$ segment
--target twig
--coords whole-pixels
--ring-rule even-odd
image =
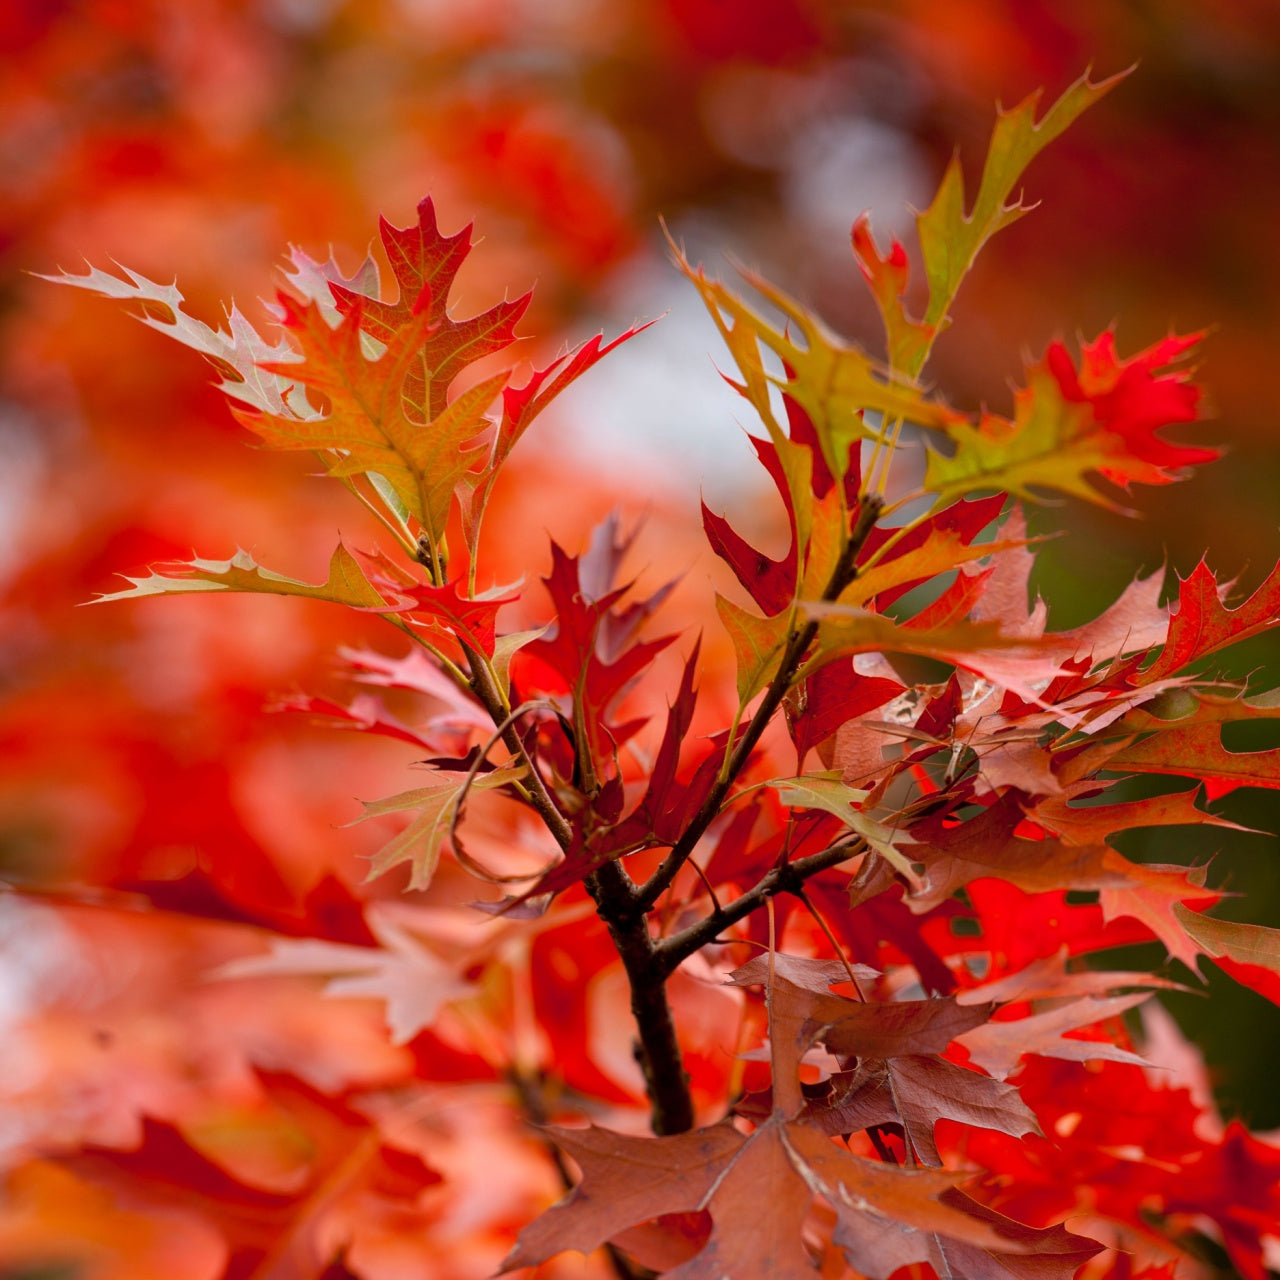
[[[499,874],[490,871],[467,852],[460,839],[459,830],[463,809],[471,788],[484,764],[488,754],[508,729],[513,727],[521,716],[532,710],[547,708],[554,710],[547,701],[531,700],[516,707],[498,726],[476,755],[453,802],[447,841],[460,863],[479,878],[497,884],[511,884],[541,877],[551,866],[547,866],[531,874]],[[527,763],[525,767],[531,770],[531,763]]]
[[[788,892],[796,893],[808,878],[865,851],[868,846],[862,837],[851,836],[807,857],[775,867],[763,876],[752,889],[682,931],[656,943],[654,948],[661,965],[668,974],[687,958],[712,941],[725,929],[743,919],[779,893]]]
[[[568,848],[572,838],[572,830],[568,821],[556,805],[513,723],[509,723],[502,732],[502,740],[512,754],[522,760],[528,767],[529,800],[562,850]],[[503,697],[494,684],[491,669],[484,656],[464,644],[463,649],[471,670],[470,687],[497,727],[507,721],[510,713]]]
[[[636,1059],[644,1076],[651,1107],[651,1126],[656,1135],[684,1133],[694,1126],[694,1114],[683,1059],[665,989],[665,981],[675,967],[666,965],[659,943],[651,936],[645,911],[638,904],[635,886],[620,863],[613,861],[600,866],[585,882],[624,966],[631,992],[631,1009],[637,1028]]]
[[[653,905],[670,884],[720,810],[723,801],[789,689],[797,669],[818,631],[818,622],[811,620],[791,636],[776,673],[736,746],[723,776],[712,786],[694,818],[654,874],[640,889],[640,901],[647,908]],[[825,601],[835,599],[854,577],[856,557],[879,517],[883,504],[879,496],[867,494],[862,502],[856,522],[822,597]]]
[[[817,909],[803,887],[793,890],[794,895],[799,899],[816,922],[846,971],[850,983],[860,999],[864,998],[853,967],[843,948],[835,937],[827,921]]]

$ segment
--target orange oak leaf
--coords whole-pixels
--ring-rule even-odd
[[[267,371],[289,376],[310,389],[317,402],[304,405],[300,391],[290,398],[287,413],[237,412],[239,420],[274,449],[320,451],[332,476],[371,474],[382,477],[436,545],[442,540],[457,484],[474,462],[477,448],[471,443],[491,425],[485,413],[506,381],[506,373],[493,374],[446,403],[433,401],[431,409],[415,409],[405,389],[407,376],[420,365],[421,352],[432,331],[434,314],[429,293],[420,294],[401,325],[385,335],[385,349],[375,360],[368,357],[363,328],[366,300],[356,300],[334,329],[317,303],[302,303],[283,292],[279,296],[281,322],[303,358],[301,363],[263,365]]]
[[[200,559],[153,564],[146,578],[129,577],[130,588],[96,597],[93,603],[140,598],[147,596],[219,591],[304,597],[342,604],[355,609],[382,612],[393,608],[365,575],[355,557],[340,543],[332,554],[327,578],[323,583],[311,584],[292,579],[259,565],[243,549],[227,560]]]

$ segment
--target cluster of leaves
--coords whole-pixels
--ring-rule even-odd
[[[1239,786],[1280,786],[1280,753],[1227,751],[1223,725],[1276,716],[1276,700],[1215,682],[1203,660],[1280,622],[1280,567],[1240,606],[1203,563],[1164,607],[1159,579],[1139,579],[1093,623],[1055,633],[1028,588],[1033,556],[1018,503],[1058,493],[1113,507],[1134,484],[1164,485],[1215,454],[1161,434],[1197,419],[1200,396],[1186,362],[1199,336],[1171,337],[1124,359],[1108,331],[1073,354],[1059,342],[1027,369],[1010,417],[959,412],[920,379],[964,276],[986,240],[1026,211],[1014,190],[1027,163],[1115,82],[1084,78],[1039,117],[1036,97],[1000,114],[976,195],[953,163],[918,226],[927,297],[917,319],[903,246],[881,252],[864,217],[853,225],[853,251],[885,321],[886,362],[838,340],[788,296],[750,276],[780,325],[675,253],[717,323],[736,368],[730,380],[764,425],[752,444],[786,511],[790,543],[776,559],[704,507],[706,538],[746,595],[714,601],[737,662],[732,674],[709,668],[692,642],[665,717],[652,714],[654,660],[678,638],[647,634],[671,588],[641,593],[621,575],[632,537],[607,521],[580,555],[552,546],[549,621],[532,592],[484,582],[484,516],[503,464],[539,412],[633,331],[587,343],[521,378],[492,362],[512,345],[527,296],[459,321],[448,299],[471,236],[442,234],[429,199],[412,227],[381,226],[396,293],[386,298],[372,259],[351,275],[294,250],[272,343],[233,310],[223,331],[190,318],[175,287],[93,270],[61,280],[142,306],[146,322],[212,359],[240,422],[270,448],[311,452],[389,531],[394,553],[337,545],[323,583],[300,582],[237,556],[163,563],[107,599],[225,590],[314,598],[385,619],[410,642],[406,655],[349,654],[355,680],[422,700],[411,718],[366,691],[348,704],[300,695],[289,706],[426,752],[424,785],[366,805],[365,818],[413,815],[373,859],[373,878],[406,866],[420,911],[346,902],[357,921],[224,964],[221,980],[320,975],[331,995],[381,998],[393,1042],[434,1034],[445,1068],[422,1056],[412,1080],[502,1081],[507,1104],[537,1122],[568,1115],[625,1123],[635,1096],[587,1050],[592,981],[612,969],[628,993],[652,1136],[601,1126],[544,1129],[571,1195],[521,1232],[506,1270],[604,1246],[616,1273],[745,1279],[853,1272],[880,1280],[908,1266],[965,1278],[1069,1277],[1080,1267],[1195,1273],[1203,1248],[1220,1246],[1244,1275],[1262,1277],[1267,1238],[1280,1233],[1276,1149],[1236,1128],[1218,1133],[1185,1091],[1152,1081],[1123,1017],[1171,979],[1101,966],[1099,952],[1152,937],[1194,972],[1205,955],[1273,999],[1280,991],[1280,931],[1217,920],[1204,868],[1131,862],[1115,846],[1126,831],[1226,822],[1201,804]],[[33,1166],[22,1194],[67,1195],[61,1177],[150,1204],[181,1188],[213,1234],[202,1276],[392,1276],[387,1240],[431,1240],[442,1179],[430,1152],[394,1139],[379,1099],[326,1096],[257,1062],[259,1132],[286,1122],[314,1148],[287,1169],[155,1120],[134,1145],[86,1147]],[[455,928],[457,871],[487,886],[484,940]],[[737,1028],[724,1043],[704,1043],[713,1000],[730,1000]],[[1152,773],[1186,781],[1133,794],[1127,780]]]

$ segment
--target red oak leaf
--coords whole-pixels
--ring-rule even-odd
[[[555,622],[539,637],[528,643],[521,656],[526,671],[535,663],[554,673],[558,687],[552,690],[567,697],[571,705],[574,730],[597,770],[612,759],[618,743],[626,736],[623,727],[610,723],[607,713],[614,702],[650,665],[654,657],[671,643],[673,636],[639,643],[634,635],[646,617],[667,594],[669,586],[629,606],[621,603],[630,586],[613,586],[617,569],[632,538],[619,538],[616,519],[609,520],[599,529],[589,552],[574,558],[553,542],[551,574],[544,580],[555,610]]]
[[[1065,492],[1107,507],[1116,505],[1087,478],[1098,474],[1126,491],[1132,483],[1167,484],[1181,478],[1188,466],[1218,457],[1217,449],[1171,443],[1157,434],[1161,428],[1196,420],[1200,396],[1186,369],[1171,367],[1197,345],[1202,335],[1169,338],[1127,360],[1118,360],[1111,332],[1083,346],[1079,373],[1062,342],[1051,343],[1043,360],[1027,368],[1028,386],[1015,394],[1015,416],[1011,421],[985,411],[975,425],[958,418],[945,427],[955,447],[950,455],[930,452],[925,486],[944,497],[993,487],[1033,499],[1038,491]]]
[[[1134,481],[1151,484],[1170,482],[1174,471],[1217,459],[1218,449],[1169,443],[1156,434],[1162,427],[1196,421],[1201,394],[1185,369],[1170,371],[1203,340],[1203,333],[1166,338],[1125,361],[1116,354],[1114,331],[1106,330],[1093,342],[1082,344],[1078,373],[1062,343],[1051,343],[1045,357],[1067,403],[1088,403],[1099,428],[1122,439],[1128,457],[1124,462],[1100,467],[1102,475],[1124,488]]]
[[[797,549],[794,507],[789,488],[779,460],[777,450],[768,440],[747,436],[782,498],[787,511],[791,532],[791,540],[786,554],[780,559],[769,557],[742,538],[725,518],[715,514],[702,502],[702,517],[705,533],[714,552],[729,565],[742,585],[766,616],[776,615],[788,606],[794,598],[797,580]]]
[[[1190,575],[1180,581],[1177,607],[1170,618],[1167,639],[1161,652],[1141,677],[1146,683],[1173,674],[1201,658],[1280,624],[1280,563],[1274,568],[1260,587],[1243,603],[1229,610],[1222,602],[1230,584],[1220,584],[1203,559]]]
[[[330,286],[342,315],[355,314],[359,326],[380,342],[389,344],[419,310],[426,318],[425,334],[413,356],[404,387],[405,398],[430,420],[443,413],[452,379],[467,365],[510,346],[516,339],[514,327],[528,307],[531,293],[497,305],[464,321],[455,321],[449,314],[449,296],[456,274],[471,252],[471,224],[449,237],[440,233],[432,200],[428,197],[418,204],[418,224],[398,229],[384,218],[380,220],[381,237],[401,294],[396,302],[384,302],[340,284]]]

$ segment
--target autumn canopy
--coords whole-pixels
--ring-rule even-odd
[[[663,224],[664,287],[706,311],[706,380],[728,385],[755,481],[695,495],[659,451],[661,484],[629,486],[575,453],[571,423],[589,389],[626,360],[660,383],[659,321],[577,326],[562,348],[525,339],[641,235],[561,150],[520,135],[538,231],[565,254],[545,305],[513,265],[518,229],[465,224],[465,199],[442,180],[407,219],[384,215],[368,257],[290,247],[269,301],[213,309],[149,260],[34,266],[50,344],[76,345],[73,305],[105,329],[124,310],[150,330],[120,381],[103,365],[86,413],[122,429],[94,444],[119,491],[57,489],[63,520],[100,521],[94,555],[31,513],[41,544],[14,579],[33,600],[42,580],[72,582],[55,663],[32,657],[54,632],[48,602],[13,611],[26,680],[6,694],[0,736],[14,765],[1,814],[5,920],[28,977],[9,980],[14,1061],[1,1088],[0,1276],[8,1280],[401,1280],[495,1275],[1016,1280],[1265,1277],[1280,1266],[1280,1145],[1214,1101],[1202,1059],[1167,1010],[1211,979],[1280,1005],[1280,930],[1239,909],[1214,849],[1256,835],[1238,797],[1280,789],[1275,665],[1245,663],[1280,629],[1280,564],[1238,584],[1212,548],[1180,572],[1132,558],[1117,590],[1074,619],[1055,602],[1052,557],[1084,537],[1077,512],[1117,528],[1221,458],[1202,377],[1203,329],[1136,332],[1120,321],[1026,349],[1003,402],[973,393],[935,353],[976,322],[960,303],[1032,208],[1036,166],[1141,77],[1088,73],[998,109],[984,151],[953,156],[907,223],[849,207],[843,249],[879,331],[850,339],[766,271],[724,264],[678,216]],[[675,6],[691,75],[769,61],[762,48],[718,54],[710,6]],[[478,167],[512,141],[462,94],[449,134]],[[815,58],[825,36],[795,5],[777,66]],[[74,32],[28,20],[31,58],[74,58]]]

